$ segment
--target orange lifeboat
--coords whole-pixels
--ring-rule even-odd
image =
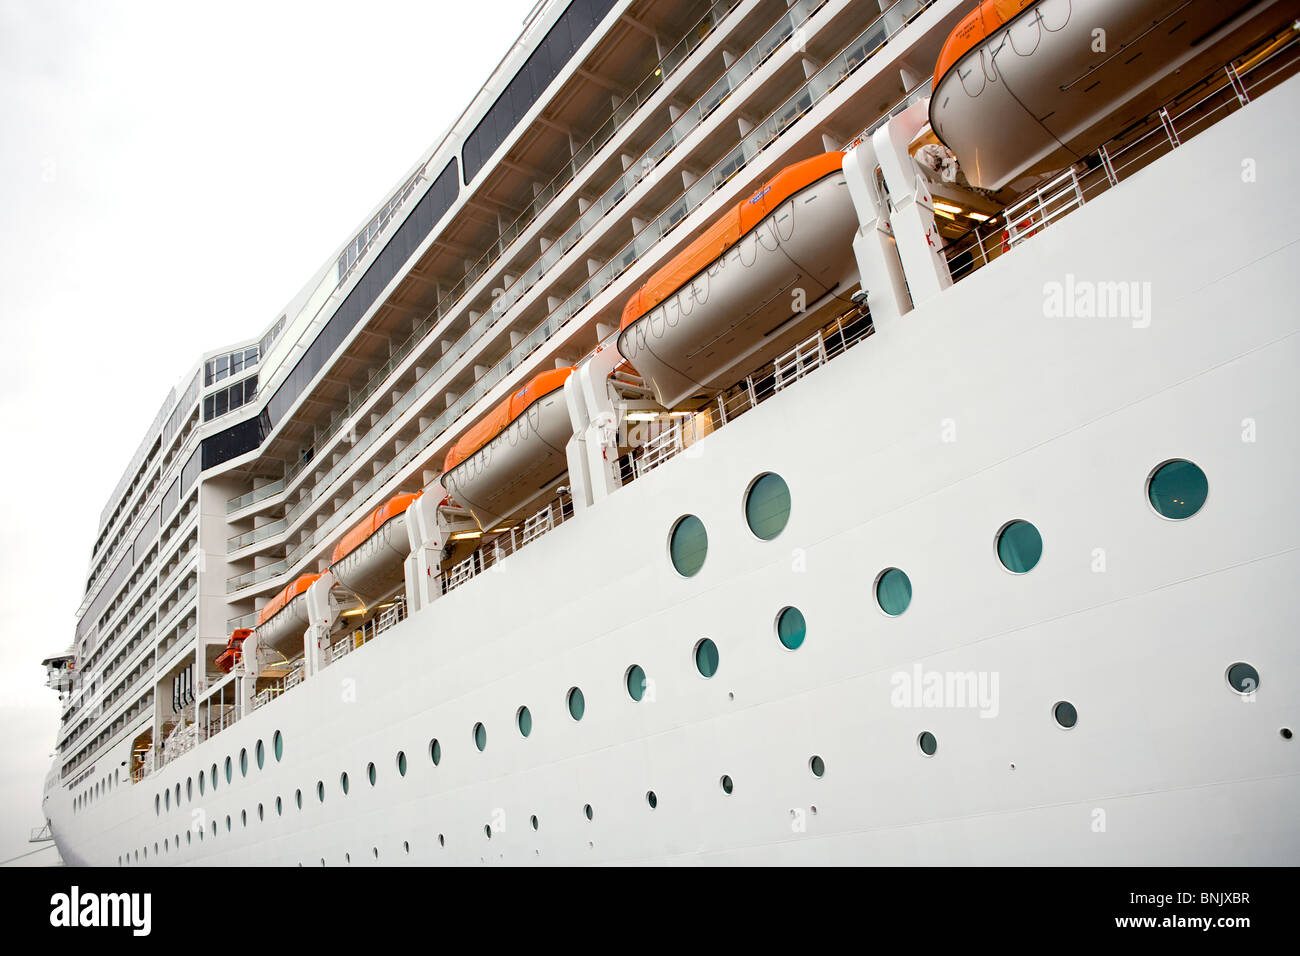
[[[253,629],[241,628],[233,631],[225,649],[215,660],[216,665],[225,673],[230,673],[234,666],[238,664],[241,658],[242,646],[245,639],[253,633]]]
[[[480,420],[449,450],[444,462],[443,485],[455,500],[467,508],[484,531],[490,530],[514,515],[553,486],[567,471],[566,446],[574,431],[563,394],[563,386],[574,370],[573,366],[541,372]]]
[[[739,376],[789,348],[814,316],[801,310],[837,288],[845,288],[858,280],[851,242],[858,225],[842,168],[844,153],[831,151],[788,166],[720,218],[654,274],[626,303],[620,326],[618,350],[654,390],[658,403],[672,409],[691,397],[706,395],[732,384]]]
[[[934,133],[956,154],[969,183],[980,188],[999,190],[1022,175],[1054,171],[1074,162],[1178,92],[1204,63],[1217,66],[1228,54],[1213,48],[1230,42],[1219,31],[1252,3],[1248,0],[1189,3],[1184,0],[983,0],[949,35],[936,62],[929,118]]]
[[[303,636],[309,623],[305,600],[303,596],[320,575],[312,573],[301,575],[279,592],[259,611],[257,630],[260,642],[289,656],[302,648]]]
[[[403,564],[411,549],[407,530],[406,511],[422,495],[423,491],[396,495],[371,513],[342,537],[332,552],[330,569],[336,581],[351,590],[367,603],[386,596],[402,585],[404,578]]]

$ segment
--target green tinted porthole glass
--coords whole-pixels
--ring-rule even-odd
[[[702,521],[694,515],[687,515],[678,520],[672,530],[670,537],[670,556],[674,567],[684,578],[693,576],[702,568],[707,552],[707,534]]]
[[[373,762],[367,764],[367,777],[370,784],[372,787],[376,784],[377,775],[376,768]]]
[[[343,794],[347,795],[349,791],[349,778],[348,773],[344,772],[340,774],[340,784]]]
[[[646,673],[639,665],[634,665],[626,672],[625,683],[628,694],[634,701],[639,702],[644,698],[646,687]]]
[[[219,780],[218,767],[215,762],[211,767],[211,781],[214,791],[217,789]]]
[[[302,807],[302,793],[300,789],[295,790],[295,798],[296,806],[300,811]]]
[[[704,678],[711,678],[716,674],[719,663],[719,652],[714,642],[707,638],[700,641],[696,646],[694,656],[697,669]]]
[[[1027,521],[1015,520],[1003,527],[997,538],[997,553],[1002,564],[1012,573],[1025,573],[1034,568],[1041,558],[1043,546],[1042,538],[1037,528]]]
[[[746,519],[751,531],[761,540],[770,540],[779,535],[788,522],[791,502],[788,486],[780,476],[773,473],[766,473],[753,482],[746,497],[745,506]]]
[[[240,764],[241,776],[246,776],[248,768],[248,756],[246,748],[241,748],[240,755]]]
[[[275,803],[276,811],[277,816],[281,816],[283,812],[282,798],[277,795]]]
[[[780,641],[787,649],[794,650],[801,646],[806,636],[806,622],[804,616],[797,608],[787,607],[780,612],[777,619],[777,634]]]
[[[275,759],[278,763],[282,758],[283,750],[283,740],[281,732],[277,730],[274,735],[273,740],[273,751]]]
[[[1149,479],[1147,491],[1150,504],[1161,516],[1175,520],[1188,518],[1200,510],[1208,495],[1208,480],[1202,469],[1192,462],[1180,459],[1167,462],[1156,469]]]
[[[653,811],[657,806],[657,796],[654,791],[648,791],[646,795],[647,804]]]
[[[884,571],[876,581],[876,598],[879,606],[884,613],[890,616],[899,616],[909,607],[912,596],[912,587],[908,575],[900,569],[891,568]]]
[[[164,791],[164,810],[170,810],[170,803],[171,801],[170,796],[171,792],[169,788],[167,791]]]
[[[439,742],[436,738],[430,741],[429,750],[431,762],[436,766],[440,763],[441,757],[441,747]]]
[[[825,767],[824,760],[818,755],[814,755],[809,762],[809,767],[813,775],[819,778],[823,776],[825,772]]]
[[[1238,662],[1230,666],[1227,672],[1227,680],[1231,688],[1236,692],[1243,695],[1253,693],[1259,688],[1260,674],[1250,663]]]
[[[233,772],[233,763],[231,758],[228,756],[225,760],[225,776],[228,783],[232,782]]]
[[[1069,729],[1076,725],[1078,716],[1076,708],[1069,701],[1060,701],[1053,706],[1053,716],[1056,721],[1062,728]]]
[[[724,793],[730,795],[734,789],[734,784],[732,778],[728,775],[723,775],[720,779],[720,786]]]
[[[530,735],[532,728],[532,720],[530,711],[528,707],[524,706],[519,708],[516,720],[518,729],[521,735],[526,738]]]
[[[205,791],[205,772],[201,770],[198,778],[199,790],[200,795],[203,795]]]
[[[260,771],[264,766],[265,751],[263,741],[259,739],[256,743],[255,752],[257,766]]]
[[[581,690],[577,687],[573,687],[568,692],[566,698],[568,710],[573,720],[580,721],[585,713],[585,699]]]
[[[589,804],[584,804],[584,815],[589,821],[593,819],[593,807]]]
[[[924,755],[929,756],[933,756],[937,750],[937,739],[933,734],[927,731],[920,734],[917,739],[919,748]]]
[[[318,801],[323,803],[325,796],[325,791],[323,781],[318,781],[317,787]]]
[[[404,751],[398,753],[397,758],[397,767],[400,776],[405,776],[407,769],[407,759]]]
[[[187,778],[186,785],[186,801],[192,801],[193,797],[193,777]]]
[[[475,724],[473,731],[473,738],[476,748],[481,752],[485,750],[487,740],[487,736],[485,726],[481,722]]]

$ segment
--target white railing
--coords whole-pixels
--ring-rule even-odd
[[[453,590],[483,572],[495,567],[512,554],[543,536],[573,516],[572,500],[566,495],[562,495],[526,519],[522,524],[508,530],[482,546],[442,576],[441,589],[444,594]]]

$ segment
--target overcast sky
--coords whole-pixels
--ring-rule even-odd
[[[99,514],[168,391],[204,352],[259,333],[460,113],[517,36],[535,0],[486,0],[460,5],[437,0],[159,2],[146,0],[0,0],[0,336],[6,373],[0,377],[0,424],[6,461],[0,472],[0,608],[0,861],[30,850],[28,831],[43,822],[40,801],[58,719],[57,695],[44,687],[40,660],[69,646]],[[22,862],[50,862],[48,850]]]

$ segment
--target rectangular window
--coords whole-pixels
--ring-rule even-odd
[[[228,395],[227,391],[223,390],[215,393],[215,416],[219,417],[225,414],[228,410]]]
[[[204,410],[203,419],[205,422],[214,419],[214,397],[210,395],[205,397],[204,402]]]
[[[254,347],[245,350],[244,355],[244,364],[246,368],[250,367],[259,361],[258,349]]]
[[[242,383],[238,383],[228,389],[229,399],[229,407],[232,411],[242,406],[243,400],[243,392]]]
[[[243,365],[243,355],[241,351],[238,353],[232,353],[229,357],[229,373],[232,377],[242,371]]]

